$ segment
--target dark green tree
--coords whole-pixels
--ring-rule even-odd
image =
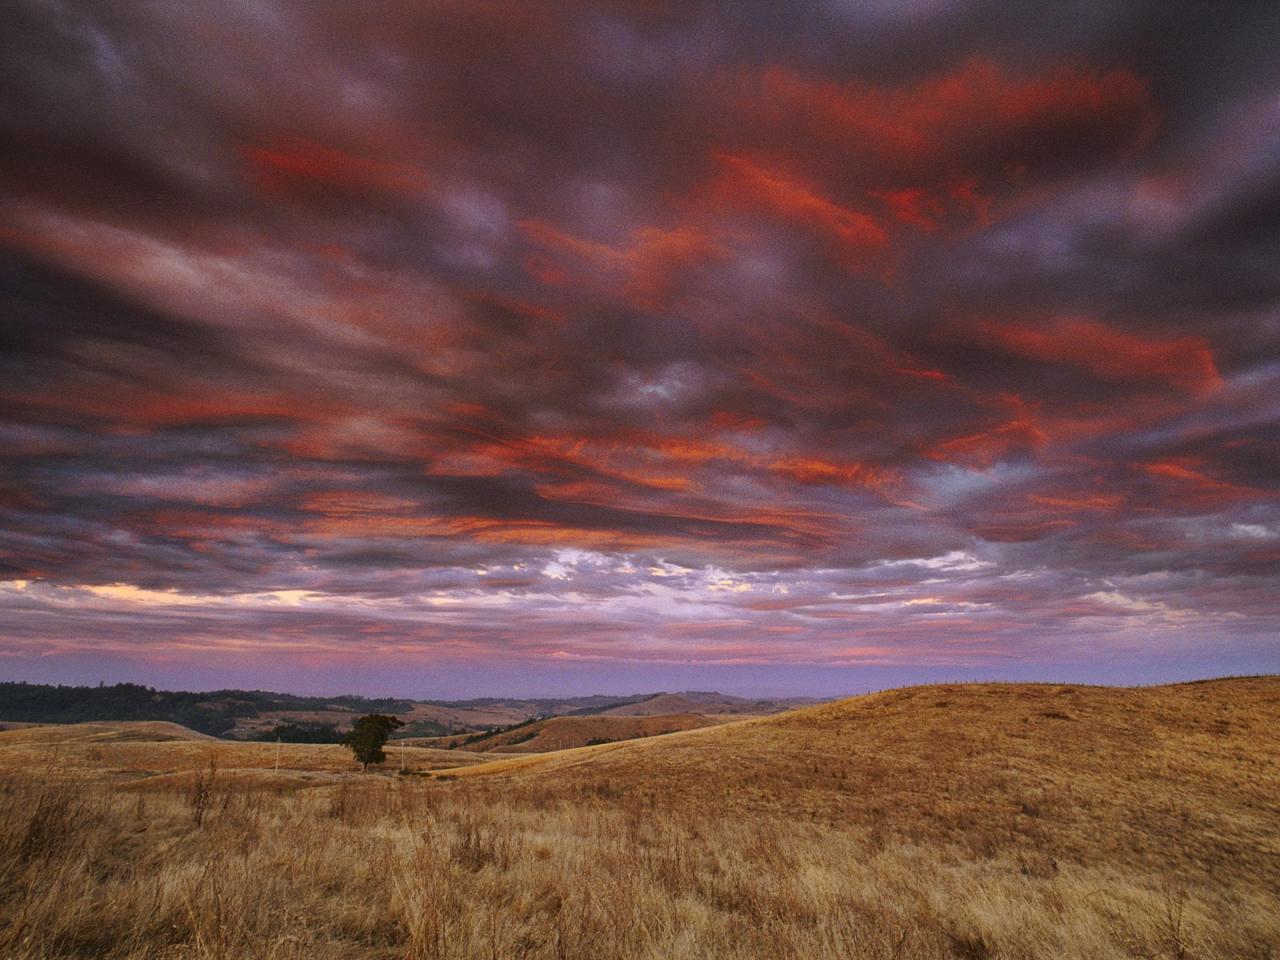
[[[370,763],[379,764],[385,761],[386,755],[382,748],[393,730],[403,727],[404,723],[394,716],[379,714],[368,714],[356,721],[351,732],[343,738],[342,743],[351,749],[356,759],[365,771]]]

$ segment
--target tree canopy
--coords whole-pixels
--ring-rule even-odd
[[[382,749],[391,733],[405,724],[397,718],[383,714],[368,714],[356,721],[351,732],[341,742],[351,749],[357,761],[361,763],[362,770],[366,770],[369,764],[379,764],[385,761],[386,755]]]

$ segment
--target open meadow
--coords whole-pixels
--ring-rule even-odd
[[[362,776],[343,747],[217,741],[162,723],[33,727],[0,733],[0,957],[10,960],[69,958],[592,958],[1039,958],[1275,958],[1280,941],[1280,677],[1262,677],[1134,689],[1014,684],[916,687],[628,742],[516,756],[392,746],[383,769]]]

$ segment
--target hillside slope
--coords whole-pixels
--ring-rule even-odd
[[[621,705],[603,712],[603,716],[636,717],[669,714],[694,713],[708,706],[679,694],[667,694],[663,693],[636,703]]]
[[[283,960],[473,960],[484,957],[710,960],[1134,960],[1269,960],[1280,942],[1280,678],[1268,677],[1136,690],[1024,685],[920,687],[645,739],[515,757],[393,746],[380,773],[361,774],[341,747],[192,740],[103,739],[102,725],[0,733],[0,956],[23,960],[100,956],[131,960],[160,956],[271,956]]]
[[[695,714],[683,713],[657,716],[623,716],[601,715],[550,718],[499,732],[465,744],[466,750],[490,753],[538,753],[582,747],[593,743],[623,741],[697,729],[723,722]]]
[[[1043,685],[965,685],[907,688],[799,710],[790,713],[663,737],[490,764],[457,773],[468,779],[519,782],[570,795],[615,788],[640,795],[652,806],[762,817],[783,814],[841,826],[881,843],[889,839],[954,845],[979,854],[1012,849],[1052,860],[1173,868],[1207,879],[1224,872],[1280,886],[1280,678],[1266,676],[1139,689]]]
[[[98,722],[63,724],[23,724],[13,729],[0,731],[0,745],[30,744],[35,745],[136,742],[215,742],[217,738],[169,721],[106,721]]]
[[[129,782],[139,784],[191,777],[195,772],[215,768],[222,776],[257,777],[268,774],[280,784],[326,782],[331,778],[316,775],[354,775],[359,768],[348,749],[336,744],[304,744],[225,741],[164,721],[112,722],[35,726],[0,732],[0,775],[20,772]],[[416,772],[482,762],[486,757],[458,749],[449,751],[388,745],[387,772],[401,768]]]

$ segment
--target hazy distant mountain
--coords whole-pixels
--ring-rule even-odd
[[[65,723],[100,721],[171,721],[207,734],[236,739],[252,739],[282,735],[283,739],[335,740],[359,716],[369,712],[391,713],[406,721],[401,737],[435,737],[497,729],[541,717],[609,715],[618,716],[651,716],[667,714],[758,714],[773,713],[815,701],[805,698],[753,700],[711,692],[658,693],[621,696],[596,695],[560,698],[476,698],[455,701],[372,698],[351,695],[322,697],[230,689],[208,692],[162,691],[132,683],[89,687],[0,682],[0,722]]]
[[[722,694],[715,692],[687,691],[679,693],[660,693],[601,711],[603,714],[617,716],[650,716],[687,713],[700,714],[739,714],[754,715],[775,713],[819,702],[817,698],[783,698],[751,699]]]

